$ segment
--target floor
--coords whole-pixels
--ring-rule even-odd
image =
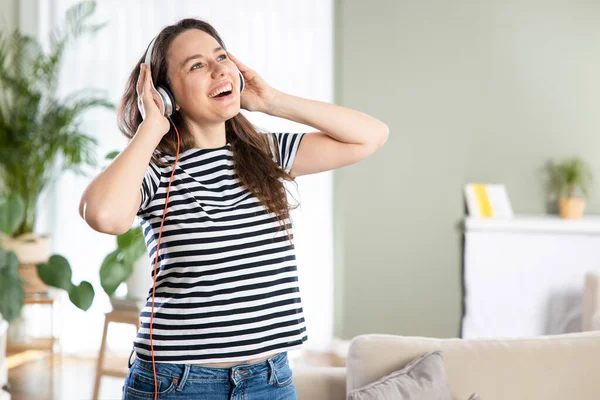
[[[9,369],[8,374],[8,390],[14,400],[92,400],[92,396],[96,367],[96,359],[92,357],[63,357],[59,355],[51,355],[47,352],[29,350],[21,353],[9,354],[7,360]],[[343,366],[345,361],[331,354],[317,353],[301,354],[291,361],[292,366]],[[99,400],[120,400],[123,378],[102,377]],[[111,366],[127,367],[127,355],[112,355],[109,360]]]

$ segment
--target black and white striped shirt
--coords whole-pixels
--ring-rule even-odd
[[[152,328],[155,362],[190,363],[234,362],[265,356],[297,347],[307,340],[305,323],[299,290],[295,251],[275,215],[271,213],[241,184],[236,175],[230,145],[214,149],[189,149],[180,154],[170,191],[168,209],[163,230],[159,255],[160,268],[156,280],[155,305]],[[152,267],[153,266],[166,194],[172,167],[160,167],[150,162],[142,186],[142,201],[139,212]],[[289,173],[304,134],[278,133],[270,135],[275,162]],[[146,304],[140,315],[140,328],[134,343],[137,356],[143,360],[151,361],[149,326],[152,302],[150,289]],[[176,157],[167,155],[163,160],[172,163]],[[293,241],[293,228],[287,219],[288,229]]]

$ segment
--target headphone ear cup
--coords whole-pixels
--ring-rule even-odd
[[[245,81],[243,76],[241,72],[239,72],[240,80],[240,93],[244,90],[245,86]]]
[[[175,100],[173,96],[170,91],[162,86],[157,86],[156,89],[162,102],[163,107],[162,108],[163,115],[166,117],[170,117],[172,115],[175,108]]]

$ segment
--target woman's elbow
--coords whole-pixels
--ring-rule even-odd
[[[367,142],[365,147],[367,151],[366,157],[374,153],[384,145],[387,140],[389,134],[389,130],[386,124],[380,122],[375,130],[374,129],[370,136],[370,140]]]
[[[98,232],[113,235],[120,235],[128,231],[132,225],[133,217],[130,222],[128,218],[116,218],[116,212],[96,211],[92,212],[84,201],[80,205],[80,214],[82,218],[91,228]]]
[[[378,135],[378,148],[382,147],[386,142],[388,138],[389,134],[389,129],[387,125],[385,123],[381,122],[381,126],[378,130],[379,134]]]

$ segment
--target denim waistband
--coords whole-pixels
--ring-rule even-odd
[[[179,378],[185,373],[187,379],[229,379],[233,376],[237,376],[241,374],[246,376],[251,375],[255,375],[270,371],[274,367],[280,367],[286,364],[288,360],[287,352],[282,352],[264,360],[252,363],[244,362],[227,367],[217,367],[203,366],[191,364],[159,363],[155,363],[156,373],[165,376],[169,376],[175,378]],[[132,365],[149,372],[153,374],[153,367],[151,362],[142,360],[136,357]]]

